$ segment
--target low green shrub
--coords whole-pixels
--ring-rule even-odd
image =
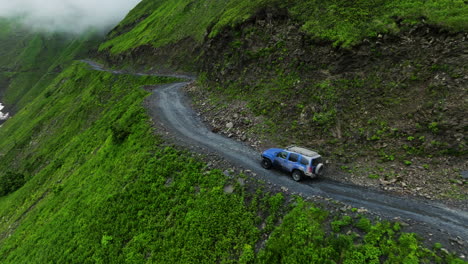
[[[354,225],[358,228],[366,232],[369,232],[371,229],[372,225],[371,221],[367,218],[365,217],[361,217],[357,223]]]
[[[25,178],[23,174],[10,171],[8,171],[3,174],[0,174],[0,197],[3,196],[7,195],[17,190],[23,186],[26,182]]]
[[[341,228],[347,226],[348,226],[352,223],[352,219],[350,216],[346,215],[339,220],[338,220],[331,222],[331,226],[333,231],[336,232],[340,232]]]

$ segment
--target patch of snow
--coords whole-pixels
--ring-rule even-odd
[[[9,113],[3,113],[1,110],[4,109],[4,105],[1,103],[0,102],[0,120],[5,120],[9,118]]]

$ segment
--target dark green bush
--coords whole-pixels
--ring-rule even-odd
[[[23,174],[9,171],[4,174],[0,176],[0,197],[5,196],[17,190],[22,187],[25,183],[25,178]]]
[[[114,143],[119,144],[123,142],[130,134],[131,133],[130,128],[120,124],[116,123],[117,124],[113,124],[110,128],[112,133],[112,139]]]
[[[352,218],[349,216],[345,215],[339,220],[333,221],[331,224],[332,230],[335,232],[340,232],[341,228],[345,226],[349,226],[352,222]]]

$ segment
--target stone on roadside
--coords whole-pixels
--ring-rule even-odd
[[[408,223],[401,221],[399,221],[399,224],[403,227],[407,227],[410,225]]]
[[[368,210],[364,208],[361,208],[357,209],[358,214],[359,213],[363,213],[368,212]]]
[[[461,171],[461,176],[463,179],[467,179],[468,181],[468,171],[463,171],[462,173]]]

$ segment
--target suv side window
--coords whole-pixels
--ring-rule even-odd
[[[306,157],[302,156],[300,162],[302,164],[307,166],[307,164],[308,166],[310,161],[306,158]]]
[[[291,153],[289,157],[289,161],[293,162],[297,162],[300,156],[299,155],[295,153]]]
[[[284,151],[279,153],[278,152],[277,157],[284,159],[286,159],[288,153]]]

